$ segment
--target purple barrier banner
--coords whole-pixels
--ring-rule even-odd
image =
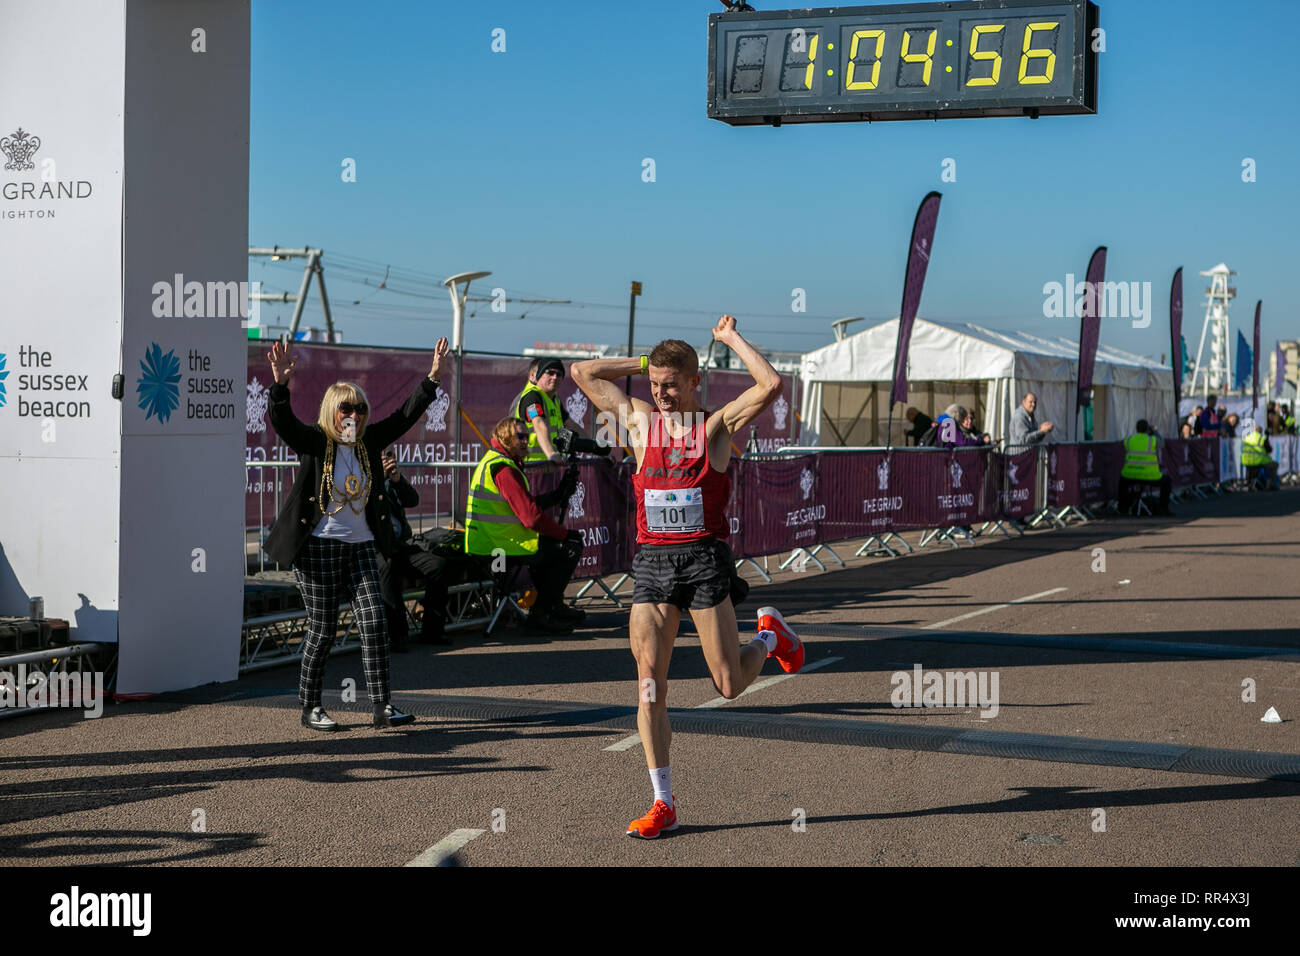
[[[631,486],[629,469],[625,481],[620,467],[605,459],[580,460],[578,484],[565,513],[553,508],[549,513],[568,529],[579,533],[583,542],[583,551],[574,575],[575,579],[601,577],[631,568],[629,538],[635,539],[634,515],[630,499]],[[563,476],[565,468],[561,465],[543,464],[527,467],[532,492],[539,494],[556,487]]]
[[[746,548],[745,530],[742,524],[742,503],[744,499],[741,484],[744,472],[742,466],[742,462],[733,456],[730,461],[728,470],[731,483],[732,493],[725,513],[729,529],[727,541],[733,552],[734,557],[738,559],[754,554]],[[633,518],[632,540],[635,544],[635,514]],[[635,508],[635,500],[630,503]]]
[[[727,508],[730,547],[737,558],[777,554],[798,548],[890,532],[975,524],[998,518],[1025,517],[1034,511],[1037,498],[1037,449],[1006,457],[991,449],[876,451],[836,454],[809,454],[787,459],[731,461],[732,497]],[[584,459],[579,462],[579,482],[565,513],[553,508],[552,515],[582,537],[584,549],[574,578],[600,577],[629,571],[636,549],[635,502],[632,496],[632,460]],[[1048,505],[1095,505],[1116,496],[1124,455],[1122,443],[1053,444],[1048,450]],[[1170,440],[1163,445],[1162,464],[1177,488],[1218,479],[1219,443],[1215,440]],[[408,467],[407,477],[423,497],[419,511],[447,510],[453,481],[457,482],[457,520],[462,521],[470,471],[462,468],[453,474]],[[565,467],[544,462],[526,467],[532,492],[539,495],[557,486]],[[429,499],[439,495],[436,509]]]
[[[821,456],[810,454],[782,460],[741,462],[740,486],[734,494],[743,491],[739,512],[745,554],[770,554],[818,543],[821,539],[821,521],[827,511],[818,475]]]
[[[1124,448],[1121,442],[1108,443],[1056,444],[1050,446],[1048,453],[1048,505],[1052,507],[1075,505],[1093,506],[1117,497],[1120,474],[1124,459]]]
[[[1038,450],[1030,449],[1015,455],[1007,456],[996,454],[992,456],[993,460],[992,468],[998,475],[999,515],[1008,518],[1019,518],[1028,516],[1036,510],[1038,471]]]
[[[1207,483],[1215,483],[1220,480],[1219,467],[1221,450],[1219,441],[1206,438],[1169,439],[1162,442],[1160,462],[1163,472],[1171,478],[1173,488],[1177,489]]]
[[[941,527],[972,524],[993,518],[996,501],[996,486],[989,480],[987,461],[990,451],[977,449],[952,449],[947,451],[894,452],[890,464],[890,485],[902,498],[901,506],[893,510],[893,530]]]
[[[896,485],[891,491],[892,477],[888,454],[883,452],[828,454],[820,456],[820,487],[828,493],[824,495],[826,513],[821,524],[824,541],[842,540],[862,535],[881,534],[892,529],[894,515],[902,503],[901,494]]]

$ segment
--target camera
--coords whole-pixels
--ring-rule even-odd
[[[579,436],[571,429],[561,427],[552,434],[552,444],[556,451],[568,459],[571,464],[579,453],[609,456],[610,448],[594,440]]]

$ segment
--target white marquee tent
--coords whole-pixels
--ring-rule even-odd
[[[914,324],[909,353],[909,403],[934,419],[952,402],[974,409],[977,427],[997,438],[1007,437],[1011,413],[1027,390],[1038,395],[1037,422],[1053,422],[1057,442],[1082,438],[1082,417],[1076,432],[1075,399],[1078,343],[1062,338],[1050,339],[1022,332],[1001,332],[966,323],[941,324],[918,318]],[[884,444],[899,319],[893,319],[806,354],[800,363],[803,389],[800,445],[878,446]],[[1145,418],[1167,435],[1175,435],[1171,368],[1101,344],[1098,349],[1094,373],[1094,440],[1117,440],[1132,432],[1136,419]],[[905,445],[905,404],[894,408],[892,445]]]

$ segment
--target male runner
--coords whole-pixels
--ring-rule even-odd
[[[630,640],[638,671],[638,727],[655,793],[651,811],[628,825],[627,835],[651,839],[678,826],[670,781],[669,752],[671,733],[667,712],[667,670],[682,610],[691,613],[713,682],[721,696],[732,700],[755,680],[766,658],[775,655],[785,672],[798,672],[805,658],[802,643],[772,606],[758,610],[758,637],[743,647],[738,646],[739,630],[729,594],[733,557],[723,540],[729,531],[725,513],[731,491],[727,470],[733,437],[777,399],[783,383],[774,369],[736,330],[736,318],[724,314],[711,334],[742,359],[756,384],[711,415],[700,407],[695,394],[700,381],[697,354],[687,342],[665,339],[647,357],[588,360],[571,366],[574,381],[605,416],[617,416],[636,456],[637,538],[640,548],[634,562],[635,587],[630,618]],[[612,382],[636,373],[648,375],[653,405],[630,397]]]

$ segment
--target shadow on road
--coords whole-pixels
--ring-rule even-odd
[[[891,812],[808,816],[806,824],[855,822],[979,814],[1036,812],[1121,807],[1173,806],[1208,802],[1265,799],[1293,799],[1300,794],[1300,783],[1281,781],[1252,781],[1254,782],[1119,790],[1102,790],[1086,787],[1007,788],[1018,795],[990,801]],[[676,839],[713,832],[762,828],[790,828],[791,819],[787,816],[778,819],[731,824],[693,826],[683,825],[671,835]]]

